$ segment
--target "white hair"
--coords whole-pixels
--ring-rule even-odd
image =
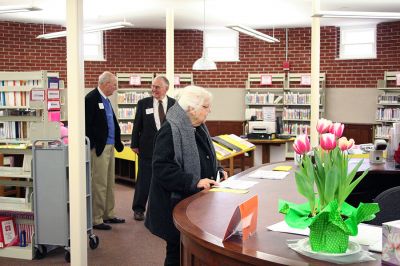
[[[198,86],[190,85],[182,89],[179,89],[175,91],[176,93],[175,98],[180,106],[181,106],[183,110],[188,111],[191,106],[194,110],[198,111],[207,100],[211,102],[212,98],[212,94],[210,92],[203,88]]]
[[[98,85],[101,85],[112,80],[112,79],[116,79],[115,75],[108,71],[106,71],[102,73],[99,77],[98,81]]]

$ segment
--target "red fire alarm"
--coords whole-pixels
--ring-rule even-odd
[[[284,61],[283,64],[283,70],[289,70],[290,68],[289,61]]]

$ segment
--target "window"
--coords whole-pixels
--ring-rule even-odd
[[[238,32],[228,29],[222,29],[220,30],[207,30],[204,35],[204,39],[205,51],[206,55],[212,60],[218,62],[226,62],[239,61],[239,45]]]
[[[84,33],[84,60],[89,61],[102,61],[104,60],[103,39],[103,31],[98,31],[96,32]]]
[[[369,59],[376,58],[376,25],[367,25],[369,26],[347,27],[340,27],[340,50],[339,59]]]

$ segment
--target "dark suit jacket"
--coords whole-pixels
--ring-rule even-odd
[[[157,130],[154,118],[154,113],[146,114],[146,109],[153,108],[153,96],[147,97],[138,101],[132,134],[131,145],[132,148],[139,148],[139,154],[140,158],[151,159],[153,154],[153,144]],[[167,110],[175,103],[174,99],[167,96],[168,98]]]
[[[88,93],[85,98],[85,123],[86,135],[90,141],[90,149],[95,148],[97,156],[101,155],[105,147],[108,135],[108,127],[105,109],[99,109],[99,103],[102,103],[101,95],[96,87],[95,89]],[[113,111],[114,124],[115,128],[115,142],[114,146],[117,151],[122,151],[124,147],[121,141],[120,134],[120,128],[117,120]]]
[[[156,135],[153,160],[153,174],[150,189],[147,212],[146,213],[145,226],[154,234],[167,241],[175,242],[179,242],[179,232],[174,225],[172,211],[178,202],[201,190],[197,188],[193,191],[192,185],[194,176],[184,171],[183,166],[178,163],[175,158],[175,153],[171,126],[167,119]],[[200,162],[201,172],[201,178],[206,178],[215,179],[216,167],[211,158],[214,156],[208,148],[202,145],[209,145],[202,141],[210,136],[204,136],[204,139],[201,139],[196,136],[196,145],[199,152]],[[171,193],[175,194],[174,198]]]

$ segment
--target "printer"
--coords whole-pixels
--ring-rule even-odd
[[[274,121],[248,121],[248,131],[247,138],[252,139],[272,139],[272,134],[276,133],[276,122]]]

